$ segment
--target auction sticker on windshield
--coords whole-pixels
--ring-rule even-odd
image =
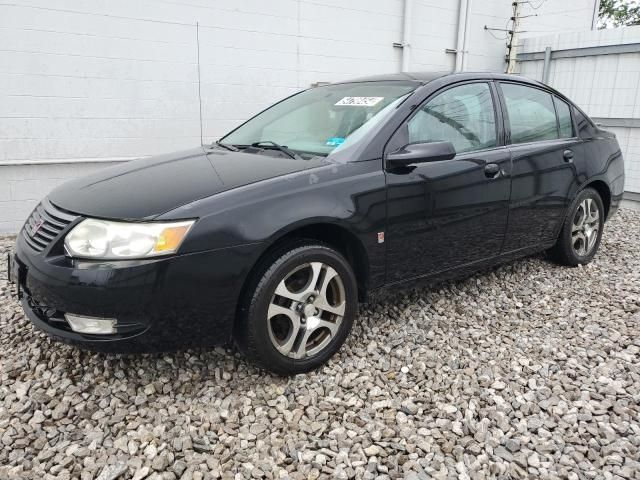
[[[370,107],[375,105],[385,98],[383,97],[344,97],[335,104],[337,106],[359,106]]]

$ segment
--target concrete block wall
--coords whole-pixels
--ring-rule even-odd
[[[568,96],[597,121],[616,134],[625,158],[625,190],[629,192],[640,193],[640,52],[554,59],[550,64],[549,84]],[[534,38],[525,40],[521,52],[535,52],[544,51],[547,46],[555,50],[612,45],[640,43],[640,26],[623,28],[559,34]],[[541,80],[543,73],[543,61],[529,61],[520,63],[520,70],[522,74]],[[621,126],[626,123],[634,126]]]
[[[97,163],[93,162],[80,162],[78,163],[18,165],[6,165],[0,167],[0,215],[0,234],[7,233],[15,233],[22,224],[34,207],[43,198],[43,192],[47,192],[66,181],[83,176],[118,163],[114,162]]]
[[[275,101],[318,82],[334,81],[371,74],[400,71],[401,50],[391,44],[402,41],[404,0],[151,0],[112,0],[105,2],[66,0],[17,0],[0,6],[0,233],[17,232],[30,209],[55,186],[63,181],[115,162],[191,147],[203,141],[210,142]],[[413,0],[410,66],[412,70],[453,70],[455,57],[444,50],[456,48],[459,0]],[[505,41],[484,30],[484,26],[503,28],[511,15],[511,0],[474,0],[471,13],[468,70],[504,70]],[[565,0],[562,7],[550,6],[554,1],[525,4],[523,14],[539,13],[538,17],[524,18],[526,29],[544,31],[589,29],[593,0]]]

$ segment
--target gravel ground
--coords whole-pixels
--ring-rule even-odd
[[[15,300],[9,298],[4,269],[0,274],[0,478],[162,479],[253,478],[562,478],[640,478],[640,212],[622,210],[606,227],[600,253],[589,267],[573,269],[558,267],[540,255],[431,290],[415,290],[381,303],[362,307],[358,324],[339,356],[319,371],[288,379],[271,376],[246,363],[234,350],[190,351],[168,355],[114,356],[88,353],[54,343],[30,327]],[[2,259],[13,240],[0,239]]]

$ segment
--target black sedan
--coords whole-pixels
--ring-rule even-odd
[[[559,263],[573,267],[590,262],[598,250],[605,220],[617,210],[623,191],[623,159],[615,135],[599,128],[565,96],[543,84],[509,74],[394,74],[322,86],[298,93],[266,109],[213,144],[116,166],[58,187],[35,208],[18,237],[9,270],[26,314],[37,327],[65,342],[100,351],[138,352],[220,344],[233,340],[248,357],[274,372],[286,374],[308,371],[326,362],[343,344],[356,318],[358,302],[387,289],[463,276],[483,268],[547,249]]]

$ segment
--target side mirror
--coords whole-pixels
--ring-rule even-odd
[[[388,168],[406,167],[412,164],[453,159],[456,155],[455,148],[451,142],[435,142],[431,143],[412,143],[408,144],[396,151],[388,154],[386,158],[386,163]]]

